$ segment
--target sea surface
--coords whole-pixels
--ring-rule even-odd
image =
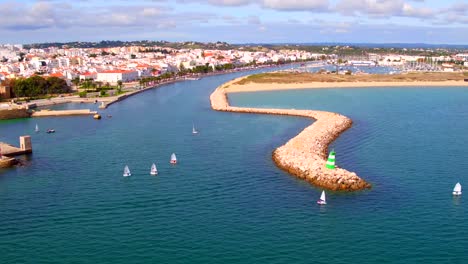
[[[216,112],[210,110],[209,95],[218,85],[246,73],[236,73],[171,84],[136,95],[113,105],[102,112],[104,118],[98,121],[88,117],[65,117],[0,121],[0,141],[17,144],[19,135],[31,134],[35,154],[24,158],[27,166],[0,171],[0,263],[318,263],[465,263],[468,258],[468,204],[465,197],[453,198],[450,192],[457,181],[468,187],[468,168],[466,144],[468,140],[468,88],[426,88],[323,89],[231,94],[230,103],[239,106],[317,109],[339,112],[353,119],[354,125],[333,144],[339,165],[355,172],[374,185],[371,190],[354,193],[327,192],[328,205],[319,207],[315,202],[322,191],[278,169],[271,160],[271,152],[313,122],[305,118]],[[158,165],[159,176],[148,175],[153,161]],[[174,166],[168,164],[172,152],[177,154],[180,163]],[[124,179],[122,172],[125,165],[129,165],[133,175]],[[192,136],[192,122],[201,133]],[[45,134],[46,128],[55,128],[56,134]],[[33,133],[36,122],[42,131]]]

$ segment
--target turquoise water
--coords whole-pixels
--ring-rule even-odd
[[[457,180],[466,186],[468,165],[464,144],[467,140],[468,89],[342,89],[234,94],[230,98],[234,105],[306,108],[338,111],[352,118],[355,125],[334,143],[338,164],[355,171],[373,184],[373,190],[356,193],[328,193],[329,204],[321,207],[314,203],[322,191],[279,170],[270,159],[272,150],[294,136],[312,121],[301,118],[214,112],[209,107],[209,95],[216,86],[242,74],[238,73],[173,84],[134,96],[103,111],[103,116],[113,115],[98,121],[85,117],[26,119],[0,122],[0,140],[16,144],[18,135],[31,134],[35,153],[26,159],[28,166],[0,171],[0,263],[320,263],[373,263],[380,262],[403,263],[413,262],[462,263],[468,256],[465,234],[467,227],[467,206],[463,197],[454,200],[450,192]],[[56,134],[32,133],[37,122],[42,129],[55,128]],[[180,163],[174,167],[168,164],[171,152],[177,153]],[[157,164],[160,175],[156,177],[148,175],[152,162]],[[122,170],[127,163],[132,171],[133,177],[122,178]],[[200,132],[195,136],[191,134],[193,121]]]
[[[93,104],[95,103],[67,103],[63,104],[58,104],[46,106],[39,107],[36,109],[43,110],[41,109],[60,110],[65,110],[84,109],[90,109],[93,111],[99,111],[99,103]]]

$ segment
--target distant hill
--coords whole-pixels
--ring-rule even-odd
[[[138,41],[117,41],[105,40],[98,42],[71,42],[61,43],[57,42],[49,43],[37,43],[24,45],[25,48],[37,48],[42,49],[51,47],[64,48],[107,48],[131,46],[171,48],[176,49],[205,49],[259,51],[264,52],[270,50],[277,50],[288,49],[301,50],[314,53],[335,54],[341,57],[348,58],[354,58],[365,59],[369,53],[383,54],[394,53],[409,55],[426,56],[444,56],[451,55],[455,53],[468,52],[468,45],[433,44],[415,43],[324,43],[257,43],[231,44],[224,42],[211,42],[207,43],[199,42],[179,42],[157,41],[144,40]]]
[[[27,44],[23,47],[27,49],[34,48],[42,49],[51,47],[64,48],[108,48],[119,47],[132,46],[153,47],[155,46],[179,49],[188,48],[194,49],[198,48],[209,49],[231,49],[235,48],[235,47],[225,42],[206,43],[198,42],[179,42],[157,41],[142,40],[142,41],[117,41],[104,40],[106,41],[94,42],[63,42],[39,43]]]

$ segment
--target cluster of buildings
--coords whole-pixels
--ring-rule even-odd
[[[84,80],[91,79],[101,82],[114,84],[119,81],[130,82],[146,77],[156,76],[169,72],[176,72],[182,69],[190,69],[200,66],[216,67],[220,65],[229,64],[237,65],[275,63],[281,61],[292,61],[318,59],[323,54],[313,54],[308,52],[291,50],[277,51],[271,50],[264,52],[254,52],[235,50],[177,49],[157,47],[148,48],[139,46],[107,48],[59,48],[53,47],[42,49],[25,49],[20,45],[1,45],[0,50],[0,81],[9,78],[28,77],[37,74],[45,76],[53,76],[70,80],[77,79]]]
[[[259,51],[249,51],[240,49],[226,50],[184,49],[176,49],[164,47],[151,47],[129,46],[106,48],[84,48],[52,47],[40,49],[26,49],[21,45],[0,45],[0,97],[6,98],[9,93],[5,87],[1,88],[1,82],[7,79],[29,77],[34,75],[51,76],[66,79],[71,86],[72,80],[92,80],[99,82],[113,84],[136,81],[142,78],[157,76],[169,72],[191,69],[201,66],[217,69],[226,64],[231,64],[235,66],[268,64],[272,63],[317,60],[328,58],[336,61],[337,55],[329,55],[298,50],[288,49],[278,51],[264,48]],[[368,54],[367,60],[355,60],[354,64],[358,65],[363,63],[371,65],[394,66],[403,65],[413,62],[428,61],[428,57],[400,55],[386,55]],[[430,57],[430,62],[444,62],[463,61],[468,64],[468,54],[458,54],[450,56]]]

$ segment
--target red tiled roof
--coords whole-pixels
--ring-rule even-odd
[[[213,52],[209,52],[205,51],[204,54],[205,57],[209,57],[214,55],[214,53]]]
[[[109,70],[100,72],[98,73],[127,73],[132,72],[134,71],[122,70]]]
[[[53,73],[49,74],[49,77],[60,77],[58,78],[63,77],[63,74],[59,72],[57,73]]]
[[[94,75],[97,73],[91,72],[86,72],[79,75],[89,76]]]

